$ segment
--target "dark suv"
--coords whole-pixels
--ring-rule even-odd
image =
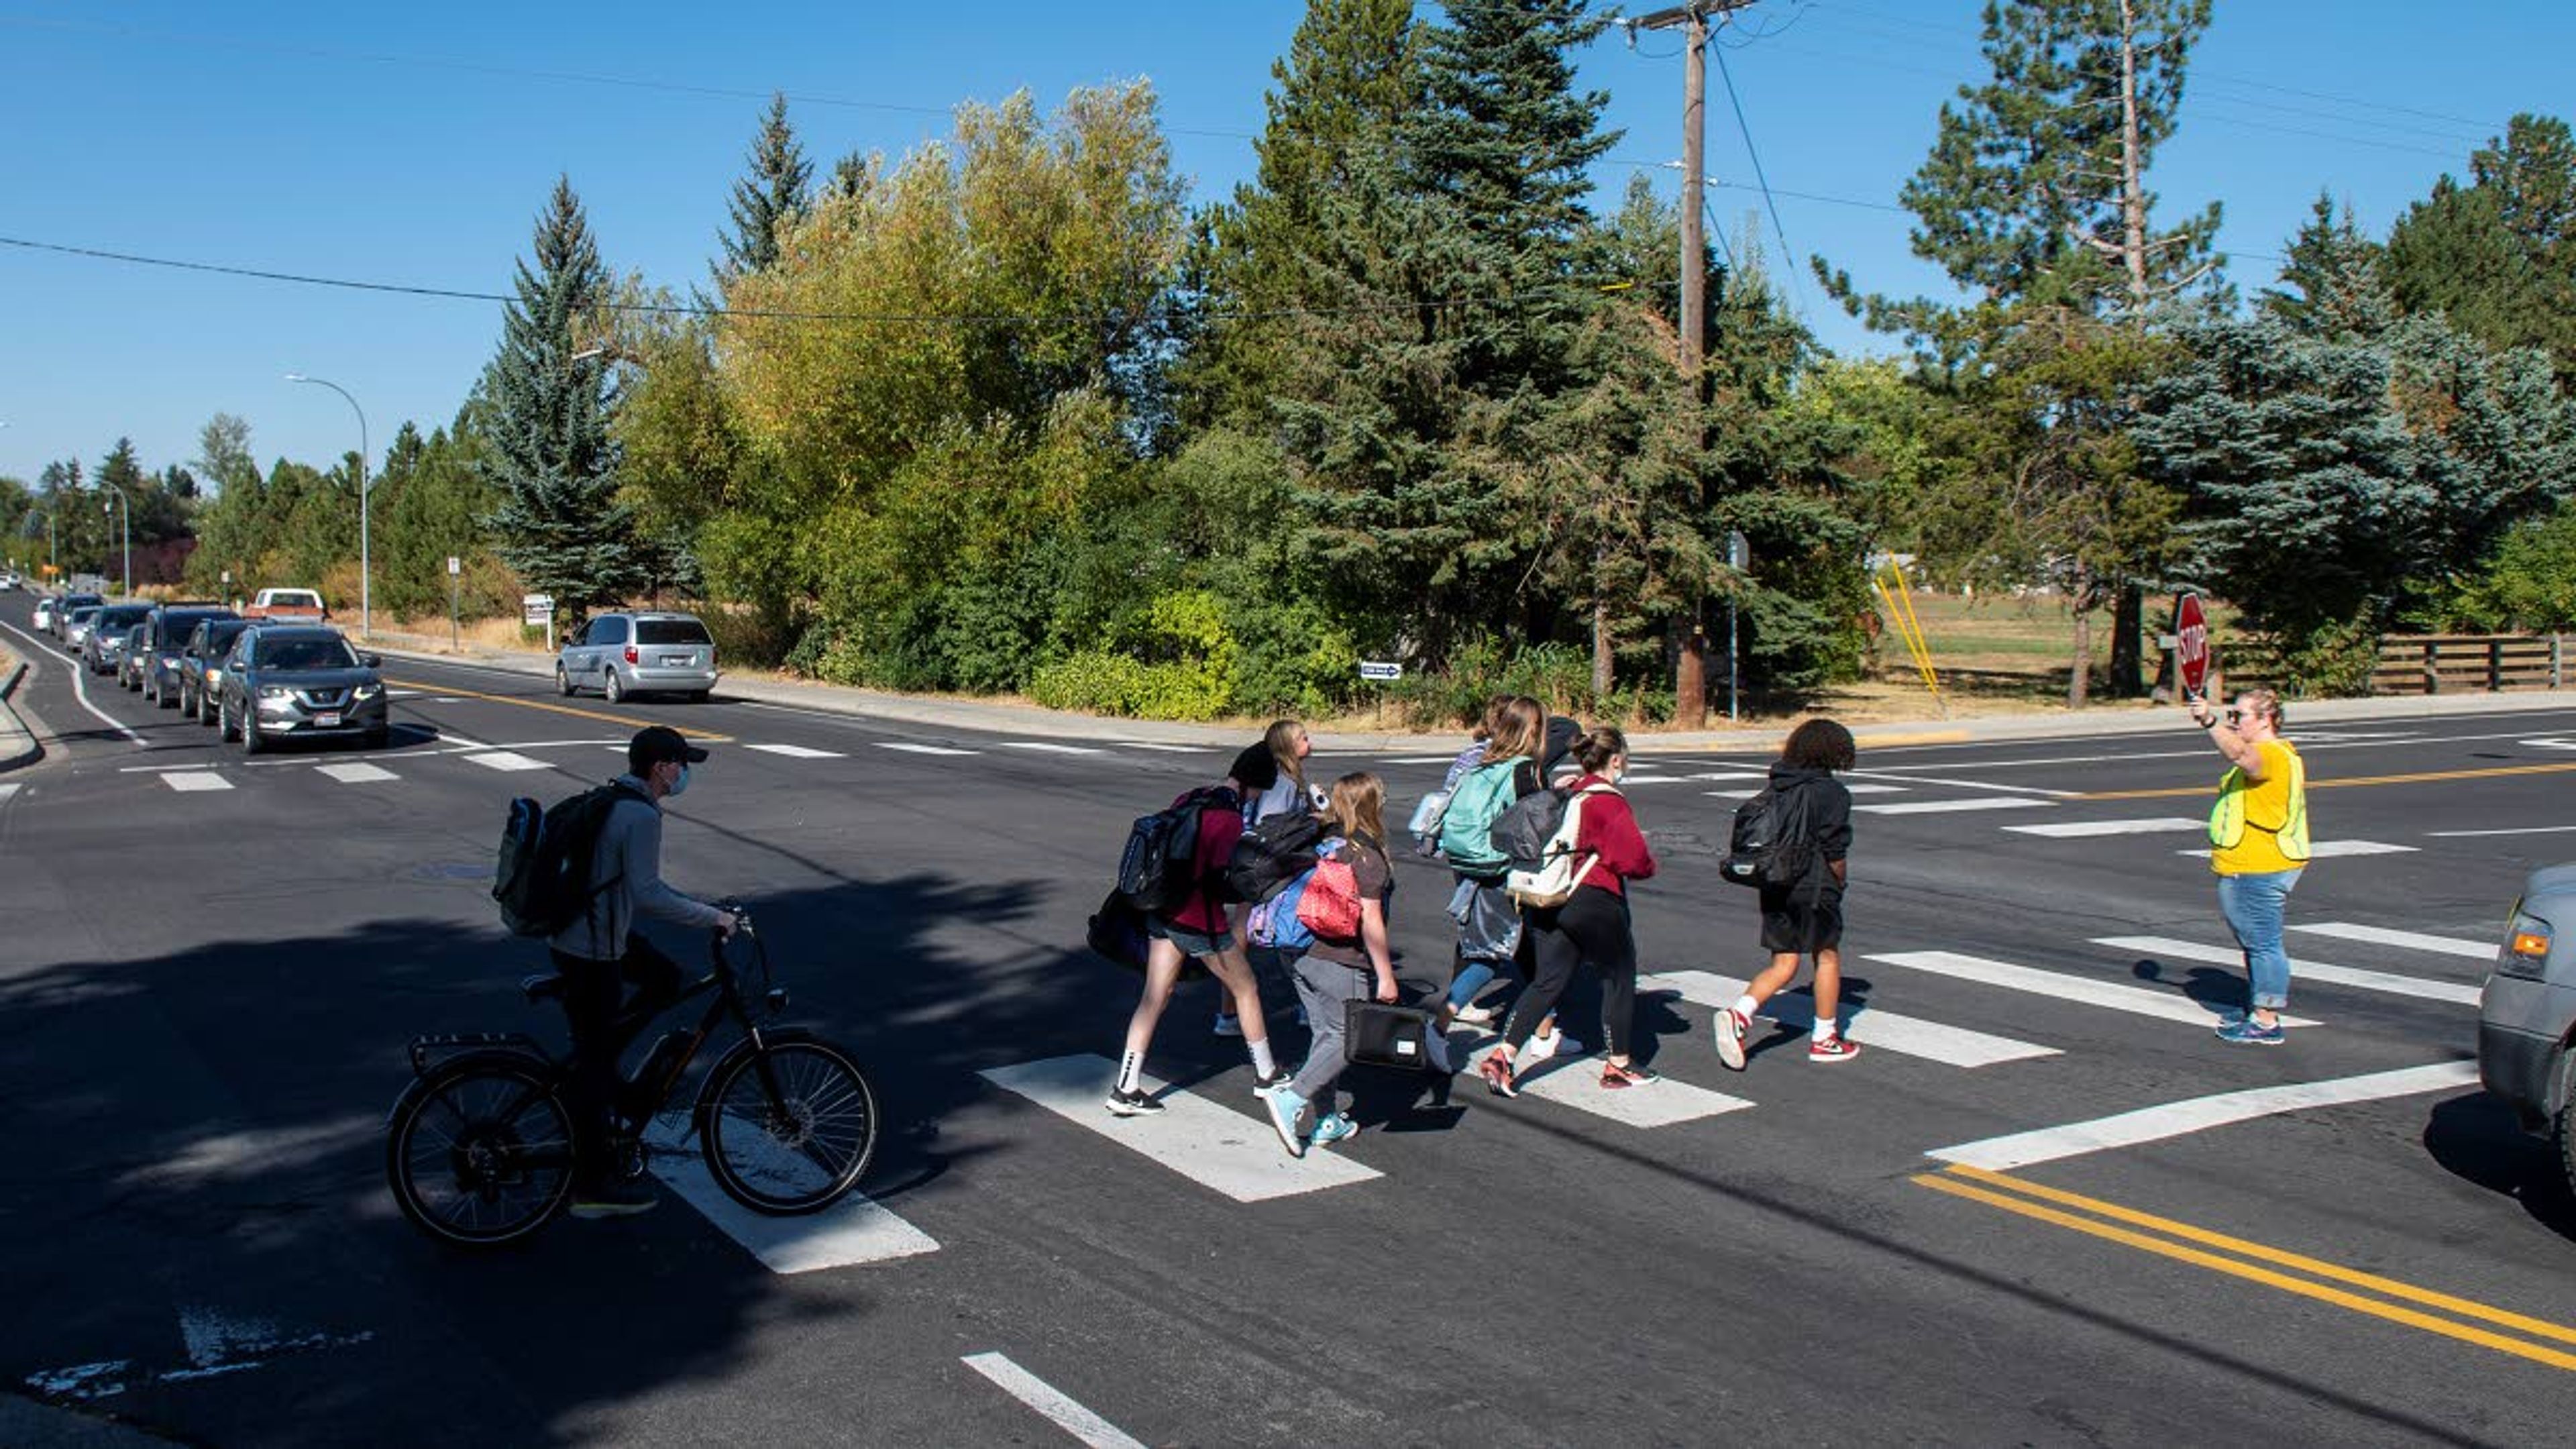
[[[360,736],[368,748],[381,748],[389,738],[388,707],[376,655],[358,653],[338,631],[327,626],[259,625],[240,634],[222,666],[218,710],[222,738],[241,741],[245,753],[256,754],[288,738]]]
[[[140,677],[140,688],[146,702],[162,708],[176,707],[181,699],[181,667],[184,651],[200,622],[236,618],[232,610],[213,603],[172,603],[155,607],[147,618],[146,647],[141,656],[130,661],[127,668]]]
[[[179,692],[182,715],[209,726],[216,724],[224,662],[238,637],[257,622],[228,616],[200,621],[181,654]]]

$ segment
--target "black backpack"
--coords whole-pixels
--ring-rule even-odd
[[[1300,875],[1314,868],[1318,860],[1317,847],[1326,834],[1326,823],[1306,809],[1291,809],[1263,820],[1239,838],[1223,874],[1225,893],[1237,902],[1266,903]]]
[[[625,785],[600,786],[542,809],[533,798],[519,797],[510,803],[496,857],[496,874],[492,893],[506,927],[516,936],[543,937],[557,934],[582,916],[599,893],[616,884],[618,877],[594,884],[590,879],[598,840],[611,811],[621,798],[644,798]]]
[[[1533,870],[1542,865],[1548,844],[1563,824],[1571,794],[1557,787],[1547,787],[1508,805],[1490,829],[1490,844],[1506,858],[1514,869]]]
[[[1169,809],[1135,819],[1120,858],[1116,888],[1137,910],[1165,915],[1184,905],[1201,884],[1195,862],[1201,813],[1220,804],[1221,790],[1195,790]]]
[[[1790,887],[1804,882],[1815,866],[1806,790],[1793,786],[1788,789],[1766,788],[1741,804],[1734,815],[1729,851],[1719,864],[1720,875],[1729,882],[1756,889]]]

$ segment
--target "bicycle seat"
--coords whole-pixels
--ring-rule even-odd
[[[565,988],[564,978],[558,973],[528,975],[521,982],[522,992],[531,1004],[562,998]]]

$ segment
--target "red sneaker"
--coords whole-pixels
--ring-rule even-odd
[[[1504,1097],[1516,1097],[1517,1089],[1514,1070],[1510,1060],[1497,1052],[1488,1054],[1479,1062],[1478,1073],[1491,1093]]]
[[[1849,1060],[1860,1054],[1861,1049],[1858,1045],[1847,1042],[1838,1033],[1821,1039],[1811,1039],[1809,1057],[1810,1061],[1825,1062],[1835,1062]]]

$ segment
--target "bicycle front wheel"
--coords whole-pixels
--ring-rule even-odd
[[[572,1123],[543,1066],[515,1055],[487,1054],[451,1061],[414,1082],[398,1102],[389,1125],[386,1161],[389,1185],[404,1216],[430,1235],[459,1246],[490,1247],[517,1240],[542,1226],[567,1204],[572,1186]]]
[[[840,1049],[815,1039],[773,1037],[758,1046],[745,1040],[712,1069],[699,1107],[703,1157],[718,1186],[742,1204],[767,1214],[792,1215],[817,1211],[842,1197],[858,1183],[873,1156],[879,1133],[878,1110],[868,1083],[856,1063]]]

